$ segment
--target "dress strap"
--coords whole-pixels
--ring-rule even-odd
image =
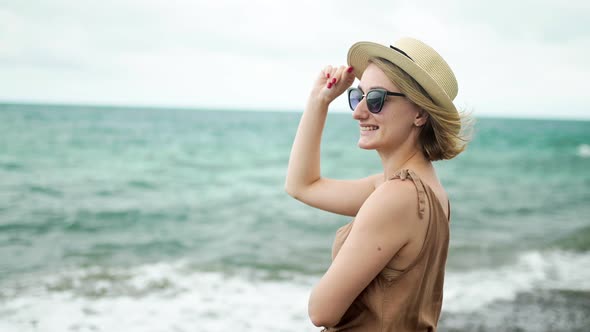
[[[420,219],[422,219],[424,215],[425,211],[426,197],[425,186],[415,172],[411,170],[407,169],[402,169],[395,173],[389,180],[400,179],[403,181],[409,178],[412,180],[416,188],[418,197],[418,205],[419,209],[418,214]]]

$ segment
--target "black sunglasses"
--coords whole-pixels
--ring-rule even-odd
[[[366,101],[368,110],[372,113],[379,113],[382,109],[386,96],[400,96],[405,97],[405,94],[395,92],[391,92],[384,89],[375,89],[369,90],[366,94],[363,94],[362,90],[358,88],[348,88],[348,97],[349,105],[352,111],[354,111],[358,104],[366,97]]]

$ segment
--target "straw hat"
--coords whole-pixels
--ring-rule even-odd
[[[457,81],[453,72],[446,62],[433,48],[418,40],[411,38],[401,38],[392,46],[388,47],[372,42],[358,42],[351,46],[348,53],[348,64],[353,67],[355,76],[360,80],[361,76],[368,65],[368,60],[373,57],[378,57],[383,58],[398,66],[417,81],[421,85],[434,101],[438,105],[443,107],[451,112],[458,113],[453,101],[457,94],[458,90]]]

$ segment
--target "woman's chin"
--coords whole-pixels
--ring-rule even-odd
[[[361,137],[358,142],[357,145],[359,148],[367,150],[372,150],[376,148],[373,143],[372,145],[371,142],[368,142]]]

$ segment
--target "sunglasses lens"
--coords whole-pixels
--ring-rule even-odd
[[[363,95],[361,91],[355,88],[353,88],[349,90],[348,98],[349,96],[349,105],[352,111],[354,111],[362,99]]]
[[[381,91],[375,90],[371,90],[367,95],[366,100],[367,106],[369,111],[373,113],[379,113],[381,110],[383,104],[384,98],[384,93]]]

